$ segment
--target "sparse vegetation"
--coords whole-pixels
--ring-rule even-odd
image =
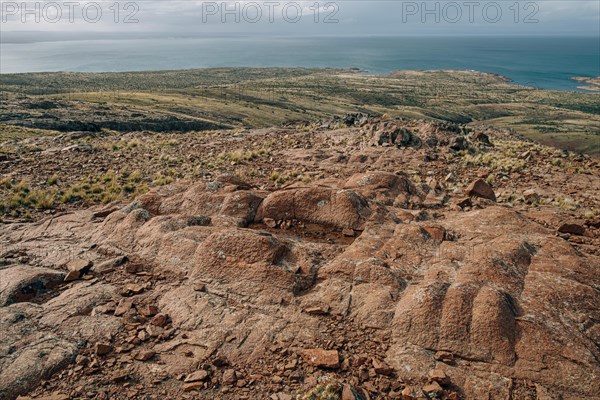
[[[173,178],[169,176],[166,176],[161,173],[157,173],[159,174],[156,174],[154,179],[152,182],[153,186],[163,186],[169,184],[173,182]]]
[[[47,180],[47,184],[50,185],[57,185],[58,183],[58,177],[57,175],[53,175]]]
[[[577,210],[579,206],[575,203],[573,199],[564,197],[560,197],[553,202],[553,205],[563,210],[568,211],[573,211]]]
[[[586,219],[590,220],[600,215],[600,212],[597,210],[587,210],[583,213],[583,217]]]
[[[253,161],[259,156],[259,152],[253,151],[235,150],[230,152],[223,152],[218,155],[218,158],[224,161],[228,162],[237,163],[245,161]]]
[[[129,199],[149,191],[149,186],[142,173],[138,169],[130,173],[126,170],[121,173],[119,178],[114,171],[111,170],[99,176],[91,176],[79,181],[64,182],[54,175],[47,179],[44,185],[32,189],[30,182],[23,180],[16,182],[11,181],[8,177],[3,177],[0,181],[0,188],[10,191],[0,203],[0,213],[14,217],[23,218],[29,214],[29,210],[49,210],[77,204],[88,205],[102,203],[106,204],[112,201]],[[164,180],[152,181],[154,186],[170,183],[173,178],[164,178]]]
[[[180,142],[175,139],[168,139],[170,140],[166,140],[159,142],[159,146],[164,146],[162,147],[171,146],[177,146],[179,143]]]
[[[309,176],[300,174],[297,170],[289,170],[291,171],[280,172],[276,171],[272,172],[269,178],[271,181],[278,185],[283,185],[297,181],[307,183],[311,181],[311,179]]]
[[[468,152],[461,153],[462,155],[463,165],[468,167],[483,166],[488,167],[495,171],[502,172],[512,172],[522,170],[527,164],[526,160],[519,158],[519,151],[525,151],[521,149],[519,150],[519,146],[524,146],[521,144],[509,141],[496,141],[496,145],[497,149],[485,151],[477,151],[472,154]]]
[[[341,387],[339,383],[324,382],[326,383],[318,384],[317,386],[303,394],[298,394],[296,397],[297,400],[337,400],[341,399]]]

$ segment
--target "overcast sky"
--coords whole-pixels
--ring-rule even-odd
[[[0,0],[2,12],[1,32],[24,31],[51,31],[85,35],[96,32],[149,33],[158,35],[219,34],[326,35],[522,35],[577,35],[600,36],[600,0],[587,0],[554,1],[550,0],[532,1],[499,0],[495,1],[347,1],[267,1],[212,2],[191,0],[89,1],[75,1],[65,0],[29,2],[25,11],[20,0],[16,2]]]

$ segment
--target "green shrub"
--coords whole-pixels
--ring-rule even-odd
[[[55,174],[47,180],[47,184],[50,185],[57,185],[58,183],[58,176]]]

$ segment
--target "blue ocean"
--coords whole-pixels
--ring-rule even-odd
[[[125,38],[94,40],[43,41],[24,43],[2,43],[0,72],[7,73],[53,71],[71,71],[94,72],[182,69],[208,67],[235,67],[239,66],[262,67],[317,67],[358,68],[372,73],[385,74],[395,70],[465,69],[496,73],[507,77],[518,83],[545,89],[576,90],[577,82],[570,78],[577,76],[592,77],[600,76],[600,37],[391,37],[217,37]]]

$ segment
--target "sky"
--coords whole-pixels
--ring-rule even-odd
[[[201,1],[192,0],[80,1],[64,0],[28,2],[0,0],[2,41],[12,37],[19,32],[51,38],[57,35],[74,38],[92,35],[155,35],[159,36],[180,35],[313,35],[351,36],[394,35],[418,36],[429,35],[521,35],[600,36],[600,0],[549,0],[527,1],[506,0],[486,1],[403,1],[399,0],[381,1],[351,1],[347,0],[329,1]]]

